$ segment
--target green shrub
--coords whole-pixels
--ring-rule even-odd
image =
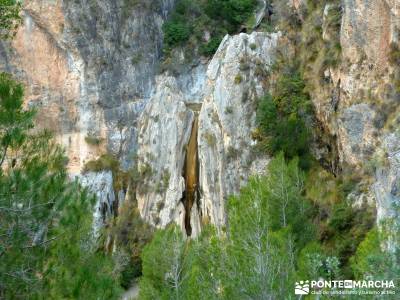
[[[226,107],[224,112],[226,113],[224,114],[232,114],[233,112],[234,111],[232,106],[228,106]]]
[[[227,150],[226,157],[227,161],[232,161],[236,159],[240,156],[240,151],[234,147],[233,146],[229,146]]]
[[[133,55],[131,59],[132,65],[136,65],[136,64],[140,63],[140,62],[143,58],[142,54],[141,53],[137,53]]]
[[[256,5],[257,5],[257,0],[206,0],[205,3],[205,11],[208,16],[213,19],[218,19],[229,23],[232,28],[239,25],[244,23],[251,17]]]
[[[211,56],[215,53],[219,46],[221,42],[223,37],[218,35],[218,36],[213,37],[206,43],[201,45],[199,50],[201,55],[207,56]]]
[[[156,188],[155,188],[157,193],[161,194],[165,192],[168,188],[170,179],[170,174],[168,170],[167,169],[163,169],[161,174],[161,178],[160,182],[157,183]]]
[[[134,279],[140,277],[142,273],[142,262],[140,257],[143,247],[151,240],[153,232],[153,228],[144,221],[141,218],[136,202],[131,199],[124,202],[122,206],[119,209],[119,214],[115,222],[110,228],[110,235],[114,238],[119,249],[129,254],[129,259],[128,264],[126,264],[121,273],[121,284],[123,288],[130,288]]]
[[[166,45],[167,46],[172,48],[177,46],[181,44],[189,39],[191,33],[191,29],[187,22],[183,19],[178,17],[175,17],[166,22],[163,27],[164,35],[164,41]]]
[[[110,170],[111,171],[119,169],[119,163],[117,159],[111,155],[109,154],[103,154],[99,159],[95,160],[88,161],[85,165],[83,169],[83,173],[90,172],[98,172],[106,170]]]
[[[97,146],[101,144],[102,140],[101,138],[95,136],[89,135],[85,137],[85,141],[87,144]]]
[[[339,259],[342,267],[342,273],[352,279],[353,274],[349,262],[350,257],[354,255],[360,242],[364,239],[368,231],[372,228],[375,223],[375,213],[372,208],[365,206],[358,208],[354,208],[345,202],[345,198],[342,201],[335,204],[330,208],[331,211],[326,221],[320,224],[319,225],[320,230],[326,230],[320,233],[322,243],[327,251],[336,255]]]
[[[234,79],[234,83],[237,84],[238,84],[242,83],[243,79],[243,78],[241,74],[237,74]]]
[[[139,173],[142,178],[149,178],[151,175],[152,177],[153,171],[149,163],[146,163],[142,165],[139,170]]]
[[[391,65],[395,66],[399,66],[400,64],[400,49],[397,43],[391,43],[390,46],[389,61]]]
[[[267,94],[259,102],[257,113],[257,122],[263,136],[266,149],[272,155],[282,151],[284,152],[286,158],[291,159],[297,156],[301,159],[300,164],[302,168],[308,168],[310,163],[310,153],[309,148],[311,136],[307,123],[312,115],[311,103],[309,95],[304,90],[306,85],[297,69],[291,66],[282,71],[277,80],[273,95]]]
[[[20,13],[22,6],[21,1],[11,0],[0,0],[0,39],[3,40],[12,39],[16,35],[18,27],[22,22],[22,17],[21,19]]]
[[[169,19],[163,26],[165,51],[168,55],[173,48],[184,46],[185,52],[190,57],[198,49],[200,55],[211,56],[215,53],[224,35],[236,32],[251,18],[257,4],[257,0],[179,0],[176,5],[175,10],[171,15]],[[204,37],[206,32],[210,34],[210,39],[204,42]]]

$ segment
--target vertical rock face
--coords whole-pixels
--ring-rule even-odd
[[[119,0],[115,1],[60,1],[31,0],[25,4],[23,15],[24,21],[11,45],[6,43],[0,44],[0,69],[17,75],[26,85],[26,96],[28,105],[37,107],[39,111],[37,123],[41,128],[49,128],[54,131],[58,139],[66,146],[70,160],[69,168],[72,173],[78,173],[85,162],[107,151],[120,157],[125,167],[129,166],[131,156],[136,150],[137,131],[134,123],[152,92],[157,67],[162,47],[162,24],[174,4],[174,0],[134,1]],[[102,141],[101,145],[89,145],[84,139],[89,136]]]
[[[398,77],[398,66],[390,64],[391,43],[397,43],[399,39],[400,2],[396,0],[390,1],[364,0],[360,1],[350,0],[343,0],[342,4],[343,14],[340,35],[342,54],[340,67],[324,70],[330,84],[320,85],[312,99],[319,119],[330,134],[336,138],[339,157],[342,165],[349,165],[355,173],[361,173],[372,167],[375,171],[372,175],[375,184],[371,188],[375,193],[378,222],[391,217],[400,218],[395,214],[394,207],[400,200],[397,187],[400,179],[397,152],[397,146],[400,142],[398,130],[399,95],[396,89],[396,81]]]
[[[96,173],[92,172],[79,176],[80,183],[96,196],[96,203],[94,208],[93,219],[93,227],[95,235],[99,234],[99,230],[106,224],[106,219],[114,213],[114,206],[116,198],[113,188],[113,177],[111,171],[105,171]]]
[[[184,208],[181,199],[185,190],[185,183],[182,175],[186,146],[189,141],[194,114],[185,104],[186,98],[180,90],[174,77],[162,76],[157,80],[157,89],[147,106],[139,122],[138,157],[138,165],[141,181],[137,190],[137,199],[142,216],[149,222],[162,227],[174,221],[184,227]]]
[[[253,143],[251,133],[255,125],[255,111],[256,99],[264,95],[266,79],[263,74],[268,71],[273,62],[273,54],[280,34],[255,33],[250,35],[242,34],[224,39],[210,64],[207,72],[208,82],[206,93],[199,119],[199,150],[201,201],[200,206],[201,215],[209,220],[220,228],[225,225],[226,220],[225,211],[225,201],[227,197],[238,192],[240,188],[246,181],[251,171],[252,163],[258,164],[251,152]]]
[[[389,60],[391,49],[391,43],[398,42],[400,19],[400,1],[359,1],[345,0],[344,5],[344,15],[342,23],[341,40],[344,59],[350,62],[348,69],[340,72],[341,85],[344,111],[342,116],[345,120],[361,118],[356,125],[351,128],[343,127],[345,132],[341,136],[343,160],[358,163],[378,160],[376,167],[375,177],[376,183],[374,187],[378,214],[377,218],[379,223],[385,219],[395,217],[394,206],[400,203],[400,195],[398,191],[398,184],[400,180],[397,150],[400,140],[398,129],[396,117],[399,107],[399,99],[394,80],[397,66],[391,65]],[[346,145],[353,144],[356,138],[360,147],[346,148]],[[357,105],[356,101],[365,103]]]
[[[143,217],[155,225],[164,226],[174,220],[184,228],[190,228],[191,234],[196,235],[200,230],[202,221],[209,220],[220,229],[226,224],[224,203],[228,196],[238,192],[240,187],[245,183],[252,170],[252,163],[258,164],[251,152],[252,141],[251,132],[255,125],[255,104],[256,98],[264,95],[267,82],[266,74],[273,61],[273,55],[279,34],[255,33],[234,36],[226,36],[214,57],[210,62],[206,74],[194,69],[198,77],[195,82],[206,82],[204,89],[198,91],[198,95],[188,94],[186,89],[179,86],[175,78],[164,76],[158,77],[156,93],[150,100],[139,124],[139,170],[146,180],[139,186],[137,195]],[[192,128],[197,125],[194,120],[198,123],[197,145],[199,169],[199,180],[195,193],[199,195],[194,202],[186,189],[193,189],[193,183],[188,175],[189,171],[184,169],[188,151],[193,146],[190,142]],[[150,190],[147,187],[157,187]]]
[[[107,152],[120,157],[124,169],[131,168],[136,154],[141,178],[136,192],[141,214],[149,223],[162,227],[173,221],[190,230],[193,236],[200,231],[202,222],[211,221],[221,230],[226,221],[225,201],[229,195],[237,193],[248,177],[261,163],[252,153],[251,131],[254,127],[255,99],[263,95],[268,88],[268,69],[272,62],[279,35],[256,32],[225,37],[212,61],[187,68],[178,77],[167,74],[156,75],[162,52],[162,24],[174,6],[175,0],[108,1],[68,0],[31,0],[24,3],[23,22],[13,42],[0,42],[0,70],[12,73],[25,83],[27,104],[38,109],[38,127],[51,129],[67,149],[70,173],[78,174],[85,162]],[[366,162],[374,164],[374,189],[378,212],[378,221],[397,216],[394,207],[399,201],[399,152],[400,136],[398,132],[399,98],[399,67],[390,63],[391,43],[399,41],[400,16],[400,0],[342,0],[343,13],[340,37],[342,59],[338,67],[324,70],[324,83],[319,83],[312,96],[318,119],[335,142],[340,162],[360,172],[366,168]],[[187,192],[194,184],[189,182],[185,164],[188,160],[187,147],[191,139],[195,119],[198,126],[197,138],[198,174],[196,189],[197,196],[187,203]],[[100,193],[100,203],[107,203],[114,198],[111,172],[82,176],[82,182]],[[304,1],[296,0],[287,2],[298,9]],[[260,1],[260,7],[265,7],[266,1]],[[262,16],[264,12],[262,8],[256,16]],[[329,34],[323,34],[323,39],[329,39]],[[90,139],[99,141],[91,144]]]

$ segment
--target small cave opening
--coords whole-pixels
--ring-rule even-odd
[[[191,236],[192,232],[191,221],[191,212],[194,204],[197,204],[199,197],[199,169],[198,146],[197,138],[198,134],[198,116],[196,116],[193,122],[190,136],[186,151],[183,171],[183,175],[185,182],[185,190],[183,196],[181,200],[184,206],[185,211],[184,220],[185,229],[187,236]]]

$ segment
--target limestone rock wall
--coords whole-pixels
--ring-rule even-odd
[[[142,216],[151,223],[162,227],[173,221],[183,226],[185,213],[191,214],[191,226],[194,235],[198,234],[204,221],[209,220],[220,229],[225,225],[225,202],[228,196],[238,192],[253,170],[252,165],[260,164],[252,154],[252,144],[251,133],[255,125],[255,105],[257,97],[261,97],[267,87],[268,79],[265,75],[273,62],[273,54],[280,34],[255,33],[249,34],[242,34],[234,36],[226,36],[207,68],[192,69],[196,76],[186,74],[188,78],[197,78],[195,86],[206,84],[194,96],[193,89],[186,89],[179,85],[176,79],[170,76],[159,76],[155,95],[150,99],[139,123],[139,171],[144,175],[145,179],[138,188],[137,196]],[[185,185],[183,174],[184,161],[193,121],[198,114],[198,152],[200,168],[200,179],[198,185],[199,198],[190,212],[184,211],[182,201]]]
[[[255,126],[255,111],[257,98],[262,97],[266,92],[268,80],[263,74],[268,72],[273,62],[279,34],[271,34],[254,32],[250,35],[246,34],[225,37],[209,65],[207,73],[208,83],[204,100],[199,119],[199,149],[201,200],[200,205],[201,215],[209,220],[220,228],[225,225],[226,220],[225,209],[225,202],[230,195],[238,193],[241,186],[245,184],[252,169],[252,164],[266,166],[265,162],[261,164],[252,153],[253,140],[251,134]]]
[[[162,46],[162,24],[174,4],[174,0],[130,1],[121,0],[113,1],[32,0],[24,2],[23,23],[12,43],[0,42],[0,69],[14,74],[25,83],[27,104],[38,108],[39,113],[37,121],[38,127],[51,129],[66,148],[70,159],[69,168],[72,173],[78,173],[86,161],[94,158],[103,153],[108,152],[120,156],[125,168],[130,167],[132,154],[136,152],[137,132],[135,122],[152,92]],[[89,136],[101,141],[100,145],[91,145],[84,139]]]
[[[373,199],[376,203],[378,223],[386,218],[399,217],[393,208],[400,203],[398,187],[400,181],[397,149],[400,142],[399,121],[399,94],[397,88],[399,72],[399,66],[390,62],[392,48],[391,44],[399,42],[400,1],[357,0],[342,0],[342,20],[340,34],[340,42],[342,51],[340,65],[335,68],[328,68],[324,73],[329,83],[320,84],[312,94],[312,99],[319,119],[325,128],[336,140],[339,158],[342,167],[348,167],[353,170],[353,174],[361,174],[370,173],[371,177],[365,183],[374,194]]]
[[[77,176],[77,178],[83,187],[87,188],[89,192],[93,193],[96,197],[96,203],[94,207],[93,218],[93,228],[95,236],[98,234],[101,229],[106,223],[108,218],[114,213],[115,205],[117,198],[114,192],[113,185],[113,177],[111,171],[105,171],[101,172],[90,172],[86,174]]]
[[[188,66],[180,75],[158,74],[158,67],[162,53],[162,24],[174,6],[175,0],[128,1],[88,0],[31,0],[24,3],[23,22],[13,42],[0,42],[0,70],[10,72],[23,81],[26,87],[26,105],[36,107],[39,111],[37,122],[39,128],[50,128],[66,148],[69,159],[69,169],[72,174],[78,174],[86,161],[107,152],[119,157],[125,169],[132,168],[137,157],[139,172],[143,175],[136,192],[142,216],[149,222],[162,227],[173,221],[183,226],[184,215],[190,212],[193,234],[198,234],[202,223],[209,220],[220,229],[225,225],[225,201],[230,194],[237,193],[251,173],[262,171],[256,166],[265,165],[266,158],[253,157],[251,132],[254,127],[255,99],[264,94],[269,87],[268,69],[272,63],[280,35],[256,32],[225,37],[212,61],[201,61],[195,66]],[[399,123],[399,67],[390,62],[391,44],[399,42],[400,0],[342,0],[343,14],[340,35],[342,54],[340,66],[324,70],[324,81],[312,92],[312,99],[319,121],[335,143],[340,164],[350,166],[355,174],[373,166],[372,185],[378,212],[378,220],[397,216],[394,207],[400,202],[398,146],[400,142]],[[199,198],[191,212],[185,211],[181,200],[184,189],[183,171],[186,148],[195,116],[198,116]],[[108,182],[105,194],[112,195],[109,175],[88,175],[82,182]],[[304,1],[295,0],[287,3],[299,9]],[[90,144],[87,137],[96,138],[100,143]],[[105,191],[96,184],[94,190]]]

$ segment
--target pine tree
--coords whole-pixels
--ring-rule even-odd
[[[180,229],[176,226],[171,225],[167,229],[158,231],[155,235],[151,243],[144,248],[142,253],[143,267],[143,276],[140,282],[140,298],[152,300],[155,299],[186,299],[184,295],[184,286],[187,280],[187,269],[188,263],[186,253],[187,244]]]
[[[34,111],[23,109],[23,88],[8,75],[1,74],[0,79],[0,298],[12,299],[59,298],[80,299],[112,299],[118,295],[118,277],[113,274],[113,266],[110,260],[97,252],[96,242],[89,238],[91,234],[92,198],[76,183],[71,183],[66,172],[66,159],[62,148],[54,142],[49,132],[32,132]]]

